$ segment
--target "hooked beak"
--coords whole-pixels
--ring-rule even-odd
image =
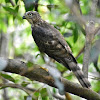
[[[23,19],[26,19],[25,15],[24,17],[23,15]]]

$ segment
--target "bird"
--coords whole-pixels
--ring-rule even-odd
[[[82,87],[86,88],[90,88],[91,86],[90,82],[88,80],[85,76],[84,74],[78,65],[78,64],[74,56],[73,55],[71,50],[68,44],[65,40],[62,34],[55,28],[47,22],[41,18],[40,14],[36,11],[29,11],[24,14],[23,19],[25,19],[31,24],[32,34],[34,40],[40,51],[41,52],[45,53],[46,54],[51,58],[52,58],[63,65],[71,71],[72,71],[77,78],[80,83],[82,86]]]

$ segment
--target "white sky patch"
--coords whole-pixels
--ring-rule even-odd
[[[8,64],[7,60],[3,59],[0,57],[0,71],[1,71],[6,68],[7,64]]]

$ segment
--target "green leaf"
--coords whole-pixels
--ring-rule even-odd
[[[23,81],[21,85],[24,87],[25,87],[29,84],[31,83]]]
[[[96,81],[98,82],[93,82],[94,86],[93,84],[93,90],[97,92],[99,92],[100,90],[100,81]]]
[[[15,82],[14,78],[7,74],[1,73],[0,74],[0,75],[6,79],[15,83]]]
[[[18,12],[19,8],[19,4],[17,7],[16,5],[15,11]]]
[[[23,1],[25,5],[25,9],[26,11],[30,11],[33,10],[33,9],[35,5],[35,2],[34,4],[35,0],[23,0]]]
[[[53,88],[53,92],[55,95],[56,91],[56,90],[57,89]]]
[[[7,7],[3,6],[4,9],[10,13],[13,14],[15,13],[15,10],[9,7]]]
[[[68,40],[67,42],[70,48],[72,48],[71,44]]]
[[[42,54],[38,53],[35,57],[36,58]]]
[[[42,88],[42,91],[41,89],[40,93],[45,94],[47,94],[47,89],[46,88]]]
[[[35,92],[34,95],[34,96],[39,97],[40,92],[39,94],[39,92]]]
[[[28,67],[32,67],[33,65],[33,63],[29,61],[27,64]]]
[[[10,3],[10,0],[5,0],[6,3]]]
[[[54,2],[54,0],[48,0],[50,4],[53,4]]]
[[[16,4],[17,4],[19,0],[15,0]]]
[[[0,87],[0,90],[6,88],[8,86],[2,86],[4,87]]]
[[[24,100],[27,100],[27,96],[24,96]]]
[[[65,70],[67,70],[63,65],[57,62],[56,61],[57,69],[61,72]]]
[[[13,20],[16,20],[14,19],[18,16],[16,16],[18,12],[19,8],[19,4],[18,6],[16,6],[15,10],[14,8],[15,13],[13,15]]]
[[[43,100],[48,100],[48,95],[47,90],[48,89],[44,88],[40,91],[42,99]]]
[[[75,27],[73,31],[74,41],[74,43],[76,43],[78,39],[78,29],[76,25],[75,26]]]
[[[66,78],[69,80],[71,80],[73,77],[73,75],[68,75]]]

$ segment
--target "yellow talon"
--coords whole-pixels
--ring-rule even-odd
[[[48,72],[48,69],[47,69],[43,67],[39,67],[42,69]]]

